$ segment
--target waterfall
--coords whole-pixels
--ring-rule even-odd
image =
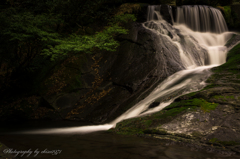
[[[176,23],[179,24],[184,24],[194,31],[209,32],[221,33],[224,32],[228,31],[228,29],[226,23],[222,14],[220,10],[209,6],[203,6],[197,5],[191,6],[185,5],[187,6],[177,7],[176,18]]]
[[[173,102],[179,96],[202,89],[206,85],[205,80],[211,75],[210,68],[217,66],[224,63],[226,58],[227,48],[224,46],[233,33],[227,32],[227,27],[220,11],[211,7],[205,6],[184,6],[177,8],[176,23],[172,25],[165,21],[161,13],[161,5],[148,6],[148,13],[147,22],[143,23],[144,28],[157,35],[158,39],[155,39],[159,47],[172,51],[171,58],[176,61],[177,65],[181,66],[182,70],[170,76],[157,86],[148,96],[110,123],[103,125],[89,126],[69,128],[49,129],[24,132],[22,133],[37,134],[62,133],[84,133],[103,130],[107,130],[115,126],[119,122],[126,119],[140,116],[159,111]],[[148,107],[154,102],[158,102],[160,104],[153,108]],[[168,10],[172,20],[172,8],[168,6]],[[162,51],[157,52],[162,54]],[[167,99],[172,96],[172,99]]]
[[[148,6],[148,12],[147,16],[148,14],[147,21],[154,20],[162,20],[162,16],[160,15],[161,9],[161,5],[152,5]]]
[[[149,16],[148,21],[144,23],[145,26],[160,35],[160,41],[168,41],[173,46],[177,45],[181,56],[182,64],[185,68],[192,68],[198,66],[208,65],[213,64],[223,64],[225,61],[226,51],[225,42],[230,38],[231,34],[227,32],[228,30],[226,23],[220,11],[212,7],[206,6],[187,6],[177,7],[176,18],[176,22],[173,26],[164,20],[161,16],[161,6],[148,6],[148,14],[153,16]],[[170,15],[172,18],[172,10],[170,6],[168,9]],[[170,37],[170,39],[166,39],[166,37]]]
[[[206,86],[205,80],[211,75],[210,68],[217,66],[226,62],[226,58],[227,48],[224,46],[233,33],[226,32],[228,29],[220,11],[211,7],[203,6],[184,6],[177,9],[177,22],[173,26],[164,20],[153,18],[144,23],[144,26],[159,36],[160,41],[159,45],[166,45],[166,43],[171,43],[171,46],[177,46],[181,59],[181,63],[185,68],[185,70],[180,71],[172,75],[162,82],[150,95],[130,109],[121,116],[111,123],[114,124],[122,120],[159,111],[173,102],[178,97],[182,95],[200,90]],[[161,104],[154,108],[149,108],[150,104],[157,101]],[[148,13],[153,12],[150,10],[155,10],[155,14],[157,15],[156,6],[148,8]],[[173,96],[173,98],[169,100],[165,100],[168,96]],[[202,22],[205,16],[207,19],[203,22]],[[216,23],[212,28],[211,25],[215,22]],[[204,31],[210,31],[207,33]]]
[[[173,25],[174,23],[172,11],[172,7],[167,5],[150,5],[149,7],[148,5],[147,21],[156,20],[161,20],[165,19],[161,16],[164,16],[161,14],[166,12],[166,9],[168,13],[165,14],[170,16],[170,21]]]

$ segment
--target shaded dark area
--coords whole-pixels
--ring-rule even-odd
[[[0,139],[7,146],[17,150],[27,150],[31,149],[33,151],[38,150],[40,153],[38,154],[33,152],[29,157],[26,154],[22,157],[20,155],[16,157],[22,158],[44,158],[76,159],[80,157],[86,159],[110,159],[114,158],[119,159],[125,158],[138,159],[152,158],[165,159],[190,159],[194,158],[198,159],[207,158],[231,158],[226,156],[216,155],[199,151],[193,148],[186,148],[176,144],[172,142],[160,142],[156,140],[150,138],[146,138],[133,137],[118,135],[107,132],[99,132],[83,135],[70,134],[68,135],[1,135]],[[49,154],[45,153],[40,152],[45,150],[60,150],[61,152],[56,155]]]

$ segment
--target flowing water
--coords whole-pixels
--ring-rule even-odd
[[[107,130],[116,126],[117,123],[125,119],[136,117],[159,111],[173,102],[178,97],[181,95],[199,90],[206,86],[205,82],[211,74],[210,68],[223,64],[226,60],[226,54],[228,49],[224,46],[233,33],[228,32],[225,22],[220,11],[211,7],[205,6],[185,6],[177,8],[176,21],[173,26],[163,20],[160,12],[161,6],[148,6],[148,21],[142,24],[145,28],[158,35],[159,39],[159,45],[168,49],[169,43],[173,47],[177,48],[178,52],[174,53],[172,58],[180,57],[178,64],[184,69],[170,76],[155,88],[152,93],[123,114],[110,123],[103,125],[87,126],[64,128],[51,128],[21,132],[21,134],[67,134],[71,133],[76,134]],[[159,106],[152,108],[149,107],[151,103],[156,102],[160,102]],[[169,11],[172,16],[172,8],[169,6]],[[170,97],[172,99],[165,100]]]
[[[184,24],[188,26],[190,28],[195,31],[212,32],[220,33],[228,31],[228,29],[224,18],[220,10],[212,7],[206,6],[194,5],[196,6],[187,6],[178,7],[177,10],[176,23],[179,24]]]

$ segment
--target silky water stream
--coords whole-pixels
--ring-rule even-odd
[[[10,148],[18,150],[50,150],[62,150],[60,154],[55,155],[44,153],[36,155],[32,154],[27,157],[26,155],[21,158],[58,158],[101,159],[120,159],[125,158],[130,159],[153,158],[166,159],[209,158],[229,158],[226,156],[219,156],[212,154],[207,154],[206,152],[196,151],[175,145],[166,145],[155,140],[133,137],[129,137],[112,134],[105,131],[115,127],[118,122],[130,118],[141,116],[159,111],[171,103],[181,95],[200,90],[206,86],[205,82],[211,74],[210,68],[223,64],[226,60],[226,54],[229,49],[224,46],[233,33],[228,32],[225,21],[222,16],[221,12],[213,8],[205,6],[184,6],[177,9],[176,22],[172,25],[162,19],[160,12],[162,6],[148,6],[148,20],[142,25],[147,29],[158,36],[159,45],[164,46],[167,50],[169,46],[177,48],[178,52],[172,58],[180,57],[178,65],[182,67],[182,70],[170,76],[161,83],[145,98],[113,121],[107,124],[101,125],[80,126],[66,127],[63,125],[58,128],[48,128],[31,130],[27,130],[10,134],[1,134],[0,140]],[[163,102],[153,108],[148,107],[152,103],[168,97],[172,98]],[[204,24],[199,24],[203,19],[205,19]],[[213,25],[212,21],[218,23]],[[51,123],[46,124],[50,127]],[[171,11],[171,6],[168,10]]]

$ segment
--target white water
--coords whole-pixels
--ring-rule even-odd
[[[179,29],[183,35],[189,36],[194,38],[200,46],[208,51],[209,59],[210,60],[209,63],[211,65],[213,64],[220,65],[226,62],[226,58],[227,48],[224,46],[226,43],[231,37],[233,33],[229,32],[225,32],[220,34],[208,32],[196,32],[192,30],[185,25],[175,25],[175,28]]]
[[[67,128],[63,128],[45,129],[32,131],[22,132],[29,134],[53,134],[60,133],[58,134],[69,133],[88,133],[90,132],[107,130],[116,126],[117,123],[121,121],[126,119],[150,114],[161,110],[165,107],[172,103],[176,98],[182,95],[202,89],[206,84],[204,81],[209,77],[211,73],[209,69],[224,63],[226,59],[227,48],[224,46],[227,41],[230,37],[232,33],[226,32],[220,34],[207,32],[209,33],[196,32],[192,30],[186,26],[181,24],[176,24],[172,27],[169,27],[166,21],[162,20],[161,15],[157,12],[161,7],[157,8],[150,5],[148,15],[148,19],[155,19],[152,17],[157,16],[157,20],[152,20],[152,23],[145,24],[149,30],[157,34],[159,34],[160,38],[166,37],[172,45],[176,45],[180,54],[181,60],[186,69],[178,72],[170,76],[166,79],[158,86],[155,89],[151,94],[131,108],[129,110],[113,121],[105,125],[87,126]],[[191,46],[187,47],[196,47],[199,52],[203,50],[207,50],[209,61],[207,66],[205,66],[204,59],[206,57],[200,56],[200,62],[196,63],[195,56],[192,54],[191,49],[184,49],[184,45],[181,44],[181,39],[178,35],[180,34],[183,35],[186,41],[191,41]],[[155,101],[160,101],[160,105],[156,107],[149,109],[149,105]],[[173,36],[172,39],[168,36],[167,36],[170,31]],[[155,26],[154,28],[150,27],[151,24],[157,25],[157,30]],[[173,98],[167,100],[168,96],[173,96]]]
[[[212,32],[220,33],[228,31],[228,29],[225,21],[223,15],[222,15],[220,10],[209,6],[193,5],[195,6],[186,5],[188,6],[185,6],[177,7],[176,22],[178,24],[185,24],[190,28],[195,31]]]
[[[160,20],[161,19],[162,21],[162,16],[160,14],[161,9],[161,5],[149,5],[148,8],[148,14],[147,21],[149,21],[155,19],[159,19]]]

